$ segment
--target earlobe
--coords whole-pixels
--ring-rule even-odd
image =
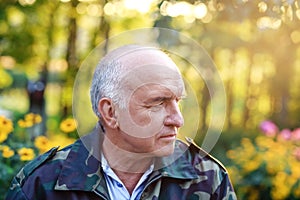
[[[107,98],[103,98],[99,101],[98,106],[98,110],[102,117],[102,119],[104,123],[104,125],[109,127],[113,129],[117,128],[118,126],[117,120],[115,114],[115,108],[114,104],[111,99]]]

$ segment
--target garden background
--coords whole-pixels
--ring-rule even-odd
[[[141,28],[158,27],[173,29],[191,38],[205,48],[217,67],[225,87],[226,97],[226,118],[221,137],[211,153],[225,164],[230,174],[239,199],[300,199],[300,124],[300,0],[201,0],[170,1],[155,0],[2,0],[0,4],[0,156],[0,199],[4,196],[13,175],[27,162],[39,154],[54,146],[66,146],[77,138],[76,125],[72,113],[72,97],[74,78],[82,62],[97,45],[109,38],[125,31]],[[210,116],[210,94],[204,82],[196,78],[187,70],[186,76],[190,76],[197,90],[200,111],[199,130],[195,139],[200,146],[203,138],[203,133],[208,129]],[[193,54],[193,49],[188,53]]]

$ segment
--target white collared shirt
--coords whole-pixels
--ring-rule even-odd
[[[103,154],[101,158],[101,163],[105,178],[110,197],[113,200],[139,200],[143,190],[146,184],[146,181],[149,176],[152,172],[154,167],[153,163],[149,168],[142,176],[133,191],[131,196],[125,186],[119,178],[114,172],[109,165],[107,161],[104,156]]]

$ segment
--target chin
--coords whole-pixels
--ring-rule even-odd
[[[174,143],[172,144],[170,144],[162,147],[156,151],[154,153],[155,156],[158,157],[163,157],[168,156],[172,154],[173,154],[175,146]]]

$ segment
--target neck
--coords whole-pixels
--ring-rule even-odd
[[[127,190],[130,194],[131,195],[134,189],[138,183],[143,174],[144,173],[136,173],[124,172],[116,170],[114,170],[115,173],[119,178],[125,186]]]
[[[145,171],[149,169],[150,165],[153,164],[153,158],[145,155],[139,155],[141,154],[126,151],[120,148],[116,145],[111,142],[105,135],[102,147],[103,153],[108,163],[111,168],[120,179],[123,183],[130,194],[131,194]]]
[[[151,164],[153,164],[153,157],[150,156],[146,154],[142,154],[138,153],[130,152],[120,148],[115,144],[114,145],[106,135],[104,138],[102,147],[103,153],[111,168],[115,171],[123,172],[129,174],[142,174],[147,170],[148,170]]]

